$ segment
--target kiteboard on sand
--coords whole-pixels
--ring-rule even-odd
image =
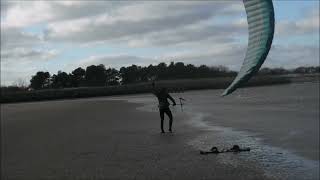
[[[250,151],[250,148],[248,147],[244,148],[240,148],[238,145],[234,145],[232,148],[228,149],[224,149],[220,151],[219,151],[217,147],[213,147],[209,150],[211,151],[206,151],[200,150],[200,154],[204,155],[209,154],[216,154],[230,152],[237,152]]]

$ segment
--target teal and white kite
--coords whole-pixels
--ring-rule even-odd
[[[237,76],[228,88],[223,92],[222,96],[225,96],[231,93],[248,81],[251,77],[257,73],[265,60],[268,54],[271,47],[274,34],[275,22],[274,14],[274,10],[272,0],[243,0],[247,16],[249,35],[248,45],[245,58],[241,68]]]

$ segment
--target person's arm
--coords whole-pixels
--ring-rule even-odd
[[[173,97],[169,94],[168,93],[168,97],[172,102],[174,107],[176,104],[176,103]]]

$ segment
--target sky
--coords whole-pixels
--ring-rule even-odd
[[[13,85],[22,81],[29,83],[32,75],[39,71],[47,71],[54,75],[60,70],[69,73],[77,67],[85,68],[90,65],[104,64],[107,68],[110,67],[118,69],[123,66],[129,66],[133,64],[144,66],[164,62],[183,62],[187,64],[215,66],[223,65],[233,70],[239,70],[245,56],[248,40],[248,28],[245,10],[242,0],[200,1],[87,1],[83,0],[73,1],[60,1],[56,0],[46,1],[23,1],[1,0],[1,85]],[[293,68],[301,66],[319,66],[319,0],[273,0],[274,4],[276,25],[273,45],[263,67],[273,67]]]

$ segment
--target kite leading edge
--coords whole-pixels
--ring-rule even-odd
[[[272,0],[243,0],[247,16],[249,35],[248,45],[246,55],[244,61],[240,70],[237,76],[230,85],[223,93],[222,96],[225,96],[231,93],[248,81],[253,75],[257,73],[265,60],[268,54],[271,47],[274,34],[275,22],[274,14],[274,10]]]

